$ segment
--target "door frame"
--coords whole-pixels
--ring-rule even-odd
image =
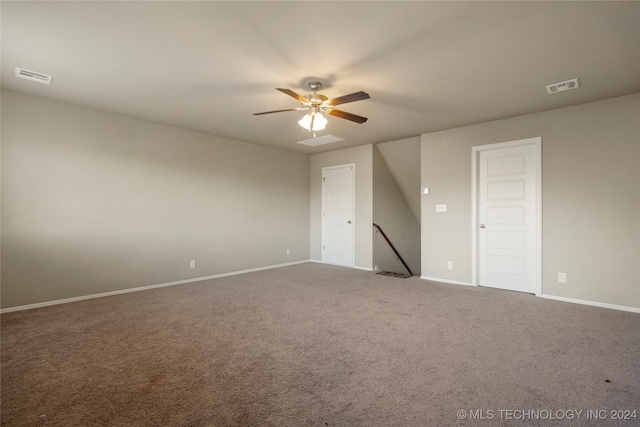
[[[531,145],[535,146],[535,165],[536,205],[535,210],[536,214],[535,225],[535,252],[534,291],[536,296],[542,296],[542,137],[533,137],[529,138],[498,143],[475,146],[472,147],[472,212],[471,217],[472,257],[471,261],[472,271],[472,285],[478,287],[479,265],[478,259],[479,253],[478,222],[479,208],[478,204],[479,168],[480,153],[485,151]]]
[[[350,168],[352,176],[351,183],[351,190],[352,196],[351,205],[352,221],[351,234],[352,232],[351,241],[351,264],[347,267],[355,268],[355,248],[356,244],[355,239],[355,230],[357,223],[356,224],[355,199],[356,195],[355,190],[355,168],[356,166],[354,162],[349,164],[346,164],[322,167],[322,176],[321,191],[322,195],[321,210],[321,258],[322,263],[326,263],[325,258],[325,234],[326,230],[325,221],[325,188],[324,183],[325,171],[329,170],[346,168]]]

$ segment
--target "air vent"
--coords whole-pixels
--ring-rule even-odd
[[[305,145],[313,147],[343,141],[346,139],[331,135],[325,135],[323,136],[309,139],[297,142],[299,144]]]
[[[575,89],[579,87],[578,80],[576,79],[566,81],[546,86],[546,91],[547,89],[548,94],[553,94],[559,92]]]
[[[15,69],[15,74],[17,77],[50,85],[51,84],[52,76],[41,73],[28,70],[17,67]]]

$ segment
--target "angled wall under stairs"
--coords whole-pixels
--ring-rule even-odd
[[[415,146],[408,140],[393,142],[381,144],[384,150],[392,153],[389,157],[393,163],[396,170],[394,175],[378,145],[374,145],[373,150],[373,222],[379,225],[400,254],[412,273],[417,276],[421,275],[420,260],[420,226],[417,220],[420,216],[419,207],[419,179],[420,173],[419,138],[417,138]],[[399,273],[407,273],[407,271],[383,238],[374,229],[373,240],[373,264],[381,270]],[[414,192],[417,197],[417,202],[412,199],[412,204],[418,204],[417,216],[404,194],[413,198]],[[404,187],[404,192],[394,176],[398,176]],[[412,159],[408,162],[403,161],[408,157]],[[417,154],[412,151],[417,146]]]

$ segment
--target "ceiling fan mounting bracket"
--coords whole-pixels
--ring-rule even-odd
[[[316,91],[321,89],[322,87],[322,83],[317,81],[312,81],[308,83],[309,88],[315,93]]]

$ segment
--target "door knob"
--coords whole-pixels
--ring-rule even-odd
[[[485,228],[485,224],[480,224],[480,226],[479,227],[484,229]]]
[[[348,220],[347,223],[350,224],[353,222],[350,220]]]

